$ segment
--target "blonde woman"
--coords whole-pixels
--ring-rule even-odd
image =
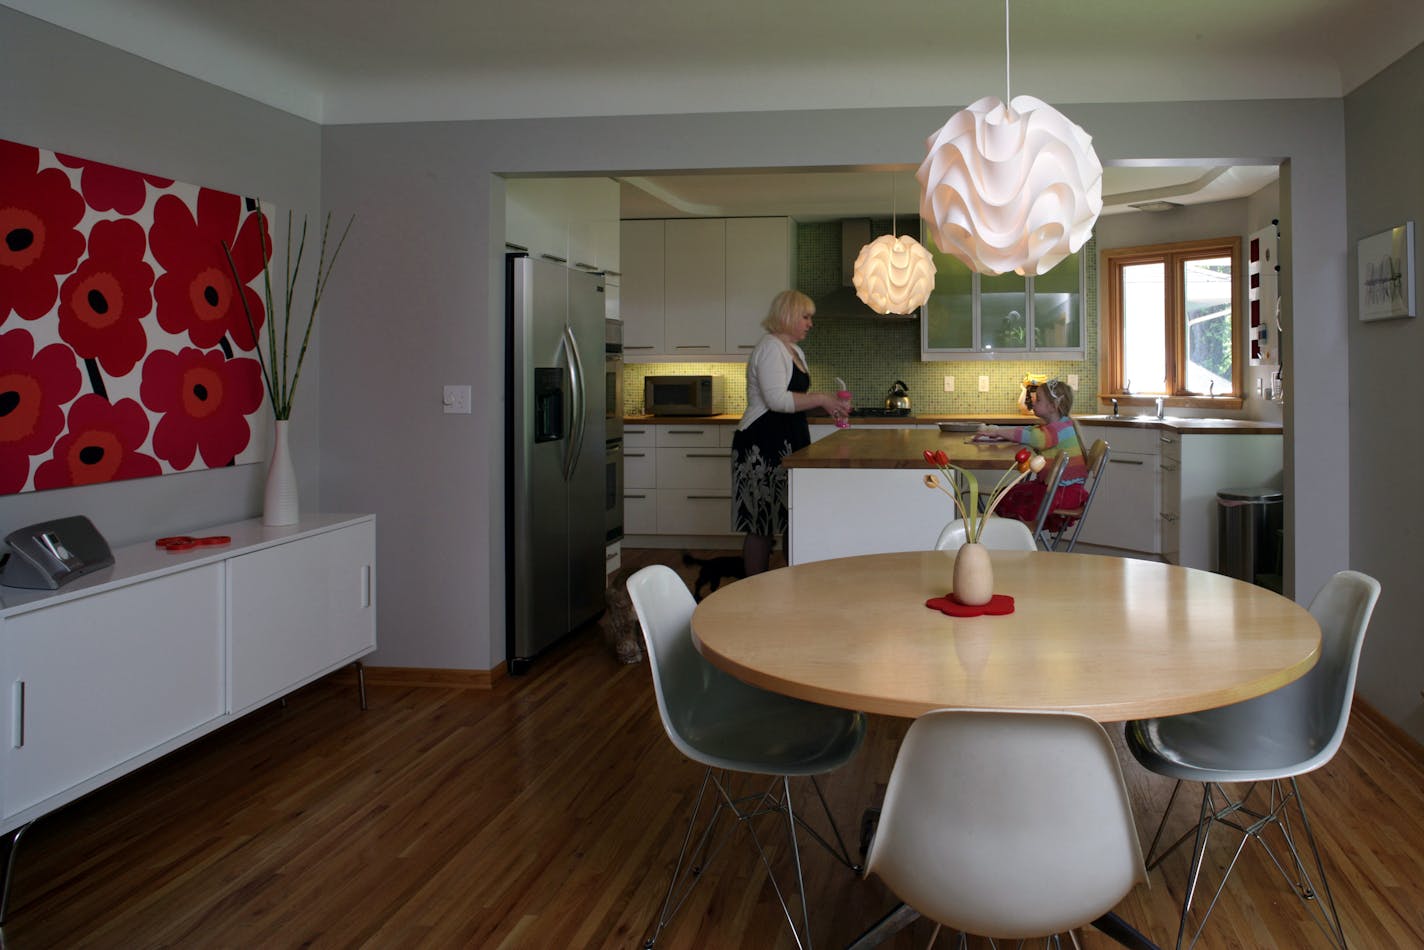
[[[775,538],[787,531],[787,471],[779,464],[786,455],[811,443],[805,411],[820,408],[836,419],[849,414],[850,404],[832,392],[810,393],[810,377],[804,353],[798,345],[811,329],[815,309],[812,300],[800,291],[788,290],[776,295],[762,324],[767,332],[750,354],[746,372],[747,407],[739,423],[732,447],[733,499],[733,530],[746,534],[742,553],[747,576],[766,571]]]

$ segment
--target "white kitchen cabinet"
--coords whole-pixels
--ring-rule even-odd
[[[625,359],[634,361],[640,357],[662,355],[665,351],[665,223],[661,220],[629,220],[621,223],[622,271],[620,290],[620,310],[623,323],[623,350]]]
[[[619,258],[617,225],[619,206],[619,184],[608,177],[528,179],[506,179],[506,245],[526,249],[531,255],[551,257],[585,270],[618,270]]]
[[[1179,564],[1211,571],[1217,569],[1218,521],[1217,492],[1224,489],[1261,488],[1281,489],[1283,482],[1283,437],[1278,434],[1255,433],[1251,434],[1201,433],[1189,431],[1181,434],[1177,494],[1178,500]]]
[[[775,295],[796,285],[793,274],[794,224],[789,218],[770,217],[766,218],[732,218],[726,220],[725,353],[747,355],[763,335],[762,322]]]
[[[1103,472],[1103,481],[1079,534],[1079,543],[1110,547],[1154,555],[1160,551],[1161,495],[1159,477],[1159,433],[1155,428],[1099,427],[1081,425],[1082,436],[1089,446],[1098,438],[1105,439],[1109,446],[1109,456]]]
[[[3,621],[3,680],[9,693],[4,706],[8,734],[1,775],[4,816],[16,815],[129,762],[168,741],[218,719],[224,714],[223,685],[222,566],[212,564],[32,611]]]
[[[624,220],[621,232],[621,310],[624,322],[624,355],[630,361],[663,357],[691,361],[744,360],[763,333],[760,324],[774,295],[794,285],[795,223],[787,217],[712,219]]]
[[[230,536],[230,545],[172,553],[146,542],[114,549],[115,564],[56,591],[0,590],[0,683],[9,694],[0,705],[0,729],[11,741],[0,746],[0,831],[12,830],[226,723],[262,698],[274,698],[375,649],[375,517],[308,515],[295,526],[267,527],[254,520],[200,529],[205,534]]]
[[[375,647],[374,573],[375,557],[375,523],[366,522],[317,535],[300,544],[277,545],[229,560],[227,575],[230,711],[237,715],[370,652]]]
[[[725,353],[726,300],[726,223],[724,219],[674,219],[665,221],[665,353],[691,360]]]
[[[731,499],[730,448],[735,426],[690,422],[671,422],[637,427],[637,434],[629,442],[630,427],[625,427],[625,473],[624,518],[625,535],[652,535],[681,538],[730,535]],[[628,458],[642,452],[644,458]]]

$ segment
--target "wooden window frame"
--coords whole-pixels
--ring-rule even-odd
[[[1117,399],[1120,406],[1149,406],[1161,395],[1166,405],[1177,407],[1240,409],[1244,403],[1245,316],[1245,288],[1241,237],[1232,236],[1162,244],[1100,250],[1100,284],[1103,293],[1100,326],[1099,400]],[[1185,305],[1180,285],[1182,265],[1188,261],[1229,255],[1232,263],[1232,394],[1213,397],[1185,389],[1186,370]],[[1164,266],[1165,304],[1166,375],[1168,391],[1164,394],[1126,393],[1122,369],[1123,341],[1122,318],[1122,269],[1130,265],[1161,262]]]

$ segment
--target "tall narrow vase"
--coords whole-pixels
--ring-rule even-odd
[[[288,420],[275,420],[273,448],[267,475],[264,497],[263,524],[275,526],[295,524],[299,517],[298,492],[297,480],[288,444]]]
[[[965,543],[957,550],[953,570],[953,597],[965,606],[980,606],[989,602],[993,594],[993,580],[992,565],[988,551],[982,543]]]

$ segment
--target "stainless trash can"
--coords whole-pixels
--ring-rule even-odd
[[[1217,494],[1218,510],[1218,555],[1217,572],[1277,591],[1281,591],[1282,559],[1281,548],[1283,497],[1278,489],[1245,488],[1220,490]]]

